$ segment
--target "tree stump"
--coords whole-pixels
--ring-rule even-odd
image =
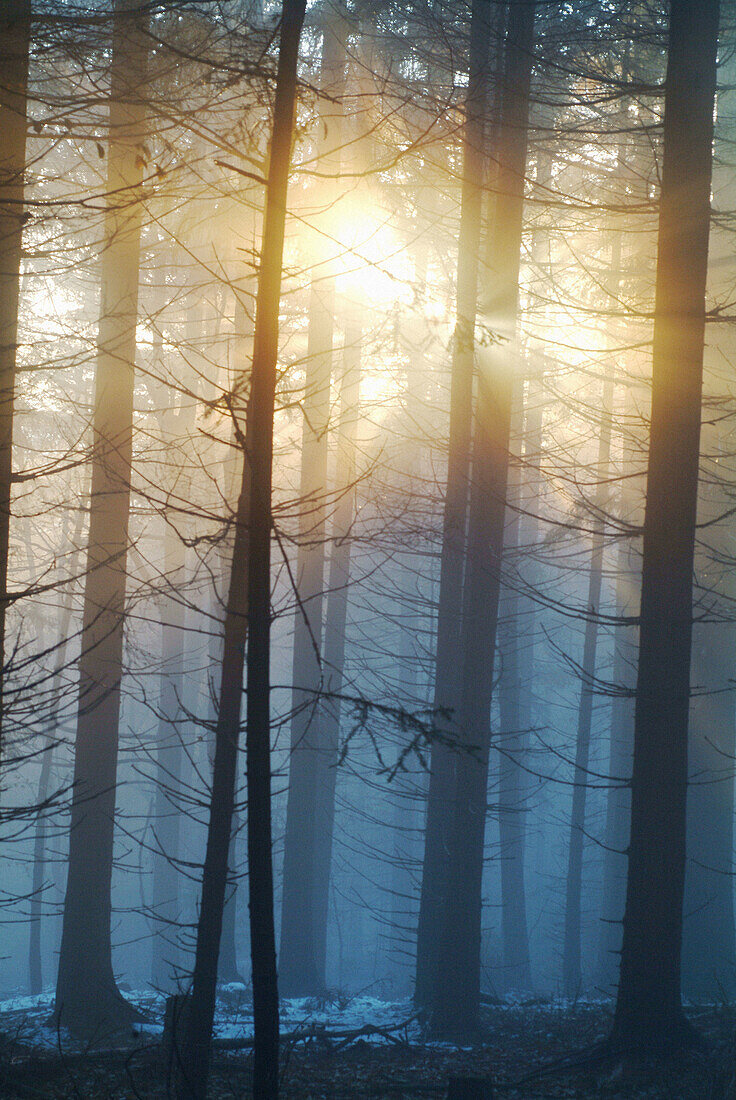
[[[491,1083],[488,1079],[463,1076],[456,1076],[449,1079],[447,1095],[447,1100],[493,1100],[493,1091]]]

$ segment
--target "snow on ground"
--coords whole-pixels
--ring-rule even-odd
[[[329,1032],[348,1032],[370,1027],[386,1030],[401,1027],[401,1037],[418,1042],[420,1034],[410,1001],[388,1002],[367,995],[345,996],[331,998],[300,998],[281,1000],[281,1028],[284,1033],[312,1033],[323,1029]],[[16,996],[0,1001],[0,1033],[20,1046],[38,1051],[58,1051],[59,1045],[66,1052],[80,1051],[85,1047],[70,1036],[66,1029],[49,1026],[54,1002],[53,991],[48,991],[35,996]],[[219,989],[214,1032],[215,1036],[224,1040],[248,1039],[253,1036],[253,1017],[250,990],[240,983],[232,983]],[[162,1032],[165,997],[153,991],[126,991],[124,995],[146,1016],[146,1022],[135,1027],[143,1041],[150,1041]],[[375,1032],[364,1036],[368,1042],[384,1043],[389,1040]]]
[[[390,1002],[364,993],[351,996],[346,994],[322,998],[283,999],[281,1003],[281,1029],[283,1034],[310,1036],[323,1031],[340,1039],[342,1035],[364,1029],[363,1039],[368,1043],[383,1044],[391,1042],[394,1037],[410,1043],[426,1043],[410,1000]],[[90,1046],[73,1039],[65,1029],[49,1026],[54,1000],[52,990],[36,996],[16,996],[0,1001],[0,1035],[29,1052],[81,1052]],[[561,998],[531,998],[512,994],[502,1000],[494,1000],[492,1010],[527,1027],[533,1020],[537,1028],[572,1009],[583,1013],[598,1012],[606,1002],[598,998],[579,998],[575,1005]],[[215,1037],[224,1041],[248,1039],[253,1036],[253,1015],[250,989],[241,983],[230,983],[219,988],[214,1031]],[[123,994],[145,1015],[146,1021],[134,1027],[141,1044],[149,1043],[162,1033],[165,997],[154,991],[127,991]],[[433,1047],[451,1047],[444,1043],[429,1043]]]

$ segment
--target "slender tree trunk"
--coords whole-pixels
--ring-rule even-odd
[[[318,786],[324,772],[320,766],[324,750],[321,723],[320,696],[323,680],[321,662],[325,551],[325,503],[335,300],[335,285],[330,254],[322,248],[324,262],[318,265],[311,287],[301,461],[299,544],[296,578],[298,604],[295,612],[292,680],[292,717],[288,794],[284,846],[282,915],[281,919],[280,986],[286,996],[316,995],[325,989],[325,972],[317,966],[322,954],[316,947],[316,849],[320,842],[316,809],[320,797]],[[342,113],[346,61],[344,13],[328,6],[323,13],[321,86],[330,99],[321,99],[320,124],[322,132],[319,144],[321,170],[332,175],[339,171]],[[319,205],[330,201],[325,189],[332,189],[333,203],[337,197],[337,182],[321,183]]]
[[[6,0],[0,12],[0,132],[3,136],[0,151],[0,760],[3,754],[5,729],[4,688],[6,670],[5,623],[8,604],[8,564],[12,485],[12,454],[21,260],[24,213],[24,177],[25,173],[27,93],[31,12],[31,0]]]
[[[630,813],[630,789],[627,781],[631,774],[633,739],[633,700],[628,693],[631,687],[631,669],[635,660],[635,638],[630,620],[639,613],[639,569],[633,538],[622,537],[618,545],[615,601],[617,621],[613,639],[613,676],[614,692],[610,706],[608,772],[610,778],[606,799],[605,841],[603,853],[603,871],[600,909],[601,913],[595,969],[595,984],[609,992],[616,981],[626,883],[626,849],[628,844]],[[612,239],[609,298],[612,308],[621,299],[623,234],[618,229]],[[625,435],[621,436],[623,476],[619,505],[622,522],[633,524],[633,506],[630,482],[626,480],[626,462],[631,460],[627,452]],[[620,170],[626,170],[627,156],[626,137],[619,141],[618,164]],[[620,129],[625,135],[628,112],[625,99],[620,106]],[[628,44],[621,73],[626,80],[629,70],[629,48]],[[615,409],[611,405],[611,417],[615,420]]]
[[[683,940],[683,989],[687,997],[710,1003],[733,995],[736,979],[736,946],[734,929],[733,880],[733,841],[734,781],[732,764],[735,755],[733,673],[734,629],[732,624],[706,622],[695,626],[693,642],[693,685],[704,693],[692,700],[690,719],[691,732],[689,769],[687,859]],[[705,565],[698,573],[701,583],[708,583],[708,569]]]
[[[457,279],[457,311],[451,377],[448,470],[444,507],[435,669],[434,706],[441,718],[443,737],[458,738],[461,701],[460,661],[462,617],[461,613],[467,518],[468,473],[472,420],[472,400],[483,177],[483,159],[488,78],[491,9],[488,0],[473,0],[470,31],[469,83],[466,104],[463,177]],[[443,929],[447,902],[449,867],[448,830],[450,822],[449,808],[456,756],[448,745],[437,741],[432,747],[417,942],[415,1002],[431,1015],[436,1011],[442,996],[440,976]]]
[[[521,678],[530,668],[523,660],[522,647],[528,641],[523,635],[520,619],[522,600],[512,582],[503,595],[498,630],[498,647],[502,662],[499,690],[499,712],[502,738],[499,765],[499,822],[504,982],[505,988],[513,990],[529,990],[531,986],[531,967],[529,951],[524,864],[525,814],[522,768],[520,764],[527,743],[530,709],[529,677]],[[509,470],[508,504],[510,512],[506,520],[504,559],[512,560],[519,551],[521,528],[519,508],[522,504],[521,470],[518,460]],[[523,415],[523,378],[517,384],[517,395],[513,403],[511,439],[521,444]]]
[[[278,322],[286,200],[296,94],[296,71],[301,30],[305,11],[305,0],[284,0],[276,100],[255,329],[252,394],[251,495],[249,517],[250,556],[248,565],[249,621],[247,664],[247,740],[248,854],[255,1041],[254,1046],[254,1100],[277,1100],[279,1088],[278,1067],[279,1024],[274,919],[271,813],[270,720],[270,590],[271,508],[274,410],[278,345]]]
[[[343,373],[340,391],[340,406],[337,451],[336,485],[341,494],[334,513],[329,572],[323,655],[324,683],[321,713],[322,742],[318,760],[319,776],[315,814],[316,828],[314,897],[314,937],[316,964],[321,974],[326,974],[328,917],[340,724],[340,694],[342,690],[350,574],[351,530],[355,512],[355,452],[359,405],[361,362],[361,327],[357,316],[349,316],[344,332]]]
[[[42,949],[42,916],[44,883],[45,877],[47,832],[45,818],[42,810],[36,828],[34,840],[32,886],[29,920],[29,987],[31,995],[41,994],[43,987]],[[44,751],[39,779],[37,801],[40,807],[48,797],[55,742],[52,734]]]
[[[228,859],[228,870],[230,877],[227,887],[223,913],[223,922],[218,969],[218,979],[223,982],[236,982],[242,980],[238,965],[236,938],[237,928],[238,908],[237,904],[238,896],[237,881],[234,877],[237,866],[237,840],[240,826],[238,813],[234,811],[232,821],[231,836]]]
[[[226,892],[235,795],[241,704],[249,605],[247,584],[249,545],[248,521],[251,486],[249,471],[251,415],[248,409],[242,481],[237,506],[228,598],[225,618],[210,809],[190,1006],[187,1010],[184,1042],[178,1052],[177,1096],[193,1100],[203,1100],[206,1096],[221,935]]]
[[[306,0],[285,0],[282,11],[278,67],[256,312],[252,376],[245,445],[247,455],[236,515],[235,536],[224,636],[223,657],[211,803],[191,999],[186,1021],[185,1040],[180,1052],[179,1095],[201,1100],[206,1096],[220,942],[228,872],[228,858],[234,800],[243,674],[247,635],[247,712],[246,769],[248,808],[247,828],[254,1022],[254,1100],[277,1100],[279,1089],[278,1069],[279,1029],[273,894],[270,743],[270,562],[273,432],[279,316],[287,192],[296,99],[296,71]]]
[[[95,390],[89,536],[84,601],[78,713],[68,874],[56,996],[56,1016],[71,1029],[96,1035],[131,1018],[135,1012],[116,990],[111,957],[111,889],[124,617],[133,426],[133,400],[141,220],[140,192],[144,111],[140,96],[145,81],[146,45],[140,29],[141,5],[133,0],[119,0],[114,4],[107,190],[108,194],[102,262],[102,294]]]
[[[153,908],[155,918],[162,922],[153,941],[152,981],[155,988],[166,991],[174,989],[178,963],[179,872],[175,862],[179,854],[180,832],[180,810],[177,799],[182,770],[182,698],[184,687],[184,655],[185,607],[180,594],[185,577],[185,546],[177,529],[176,512],[167,508],[172,513],[165,517],[164,550],[164,575],[168,594],[162,604],[161,648],[162,658],[157,745],[155,851],[153,873]],[[176,423],[181,416],[170,418]],[[181,499],[187,499],[185,490]]]
[[[486,348],[479,358],[478,399],[474,439],[466,572],[462,614],[462,715],[460,750],[453,754],[453,780],[448,798],[449,826],[445,841],[448,866],[447,890],[438,939],[439,964],[432,1015],[437,1033],[465,1040],[477,1032],[480,1001],[480,970],[482,882],[490,737],[490,716],[507,490],[513,380],[519,364],[515,350],[530,85],[534,28],[534,5],[524,0],[510,4],[498,129],[498,200],[488,286],[493,290],[484,298],[483,323],[511,344]]]
[[[584,832],[593,708],[599,609],[601,593],[605,533],[604,512],[609,474],[613,407],[613,379],[611,375],[603,382],[602,413],[596,469],[599,483],[591,525],[593,529],[586,608],[588,616],[585,623],[577,729],[567,873],[563,957],[563,984],[565,995],[572,999],[579,994],[582,985],[581,930]]]
[[[387,963],[394,999],[411,995],[414,965],[414,933],[416,918],[416,865],[421,856],[423,832],[426,772],[423,768],[418,774],[396,775],[388,788],[393,798],[391,900],[391,933]],[[416,500],[421,482],[421,438],[428,429],[423,419],[431,405],[428,395],[425,349],[426,323],[422,307],[425,303],[429,256],[429,243],[426,237],[419,244],[415,260],[415,283],[419,299],[416,303],[418,330],[407,331],[402,342],[412,348],[413,354],[406,373],[405,417],[416,433],[402,441],[397,468],[400,474],[402,491],[409,501]],[[424,552],[415,546],[411,531],[401,538],[405,548],[400,557],[404,591],[396,602],[395,614],[400,623],[398,642],[399,654],[401,704],[409,709],[429,705],[425,683],[420,674],[421,635],[426,619],[426,608],[416,606],[414,589],[425,565]]]
[[[62,702],[63,676],[66,664],[72,613],[72,592],[68,589],[62,602],[59,624],[59,639],[51,692],[52,703],[48,721],[47,744],[43,754],[38,786],[37,802],[40,807],[49,796],[54,752],[57,741],[57,731]],[[29,927],[29,977],[31,994],[39,994],[43,990],[42,939],[43,893],[45,889],[47,832],[43,811],[37,822],[34,844],[32,884]],[[80,509],[71,544],[75,549],[79,544],[83,526],[84,511]],[[78,554],[74,553],[69,572],[74,575]]]
[[[633,763],[631,835],[620,978],[613,1032],[614,1044],[647,1048],[680,1046],[691,1035],[681,1007],[680,973],[685,857],[693,565],[698,477],[713,128],[719,12],[718,0],[671,0],[664,118],[664,136],[654,323],[652,408],[642,574],[642,595]]]
[[[709,524],[706,544],[696,549],[696,572],[700,588],[708,593],[700,599],[707,609],[703,621],[693,626],[691,683],[695,692],[690,711],[688,818],[683,940],[683,990],[687,998],[710,1002],[733,996],[736,985],[736,941],[734,925],[733,854],[734,781],[733,762],[736,755],[735,719],[736,713],[733,678],[736,630],[729,620],[734,589],[730,564],[723,566],[731,551],[730,485],[717,483],[706,470],[701,480],[698,516],[700,523]],[[704,417],[702,453],[709,455],[721,454],[729,443],[718,438],[720,425],[710,423],[708,414]]]
[[[528,750],[533,707],[535,603],[517,592],[512,584],[502,598],[498,648],[503,662],[499,687],[499,706],[502,742],[499,764],[499,824],[504,980],[507,990],[532,989],[532,982],[527,910],[526,859],[527,804],[530,793],[529,777],[522,765]],[[523,442],[524,448],[523,466],[510,470],[504,554],[509,569],[522,541],[533,548],[538,536],[538,522],[534,515],[539,511],[541,491],[540,465],[542,448],[544,355],[533,368],[527,358],[527,391],[524,406]],[[549,155],[537,150],[535,183],[537,194],[544,196],[551,182],[552,161]],[[547,235],[543,229],[532,237],[532,263],[542,263],[542,247]],[[539,125],[554,130],[554,114],[541,108]],[[512,424],[511,438],[521,435],[521,425],[516,432]],[[524,509],[528,514],[523,517],[514,507]],[[491,225],[495,217],[495,206],[489,218]],[[494,238],[489,234],[489,253]]]
[[[634,703],[627,690],[632,688],[632,670],[636,655],[634,627],[625,621],[637,615],[639,608],[639,565],[630,539],[620,545],[618,556],[616,594],[616,614],[618,621],[614,634],[613,682],[617,693],[612,698],[608,774],[611,778],[606,803],[605,848],[603,855],[602,913],[597,974],[597,984],[608,992],[614,988],[617,977],[617,963],[621,947],[621,933],[626,891],[626,853],[628,845],[631,812],[629,779],[632,768]]]
[[[178,922],[180,914],[180,871],[176,861],[180,857],[181,837],[181,808],[179,800],[184,754],[182,741],[184,720],[186,609],[183,593],[186,577],[186,538],[188,519],[186,513],[191,495],[191,476],[186,467],[178,467],[167,487],[168,495],[164,511],[164,584],[166,593],[161,606],[161,662],[156,770],[155,852],[153,866],[153,915],[160,923],[153,940],[152,983],[159,990],[170,991],[177,989],[181,958]],[[169,391],[169,406],[163,409],[160,418],[162,437],[169,441],[188,440],[195,426],[197,403],[194,393],[185,394],[180,409],[175,409],[175,393]],[[207,333],[202,309],[190,306],[184,321],[195,345]],[[192,388],[197,391],[196,370]]]
[[[235,810],[232,817],[230,845],[228,859],[228,870],[231,877],[228,883],[223,913],[223,923],[218,966],[218,980],[226,982],[243,980],[239,966],[236,940],[237,932],[239,885],[235,874],[238,864],[238,840],[240,833],[239,813]],[[252,327],[245,309],[242,297],[240,293],[236,297],[234,319],[235,335],[235,361],[242,373],[244,363],[252,363]],[[236,502],[237,492],[243,476],[242,465],[242,453],[238,450],[235,428],[232,429],[230,450],[223,464],[223,483],[225,487],[225,500]],[[232,538],[227,538],[221,545],[219,557],[220,577],[224,579],[229,575],[232,557]],[[222,663],[222,638],[216,637],[214,630],[211,651],[216,656],[211,665],[218,668]],[[213,602],[213,623],[220,618],[217,594],[215,590]],[[249,235],[255,243],[256,230],[254,213],[252,231]],[[231,377],[229,385],[238,389],[237,379]],[[247,289],[253,276],[249,274],[246,284]],[[233,409],[236,423],[241,419]],[[211,702],[213,693],[208,692]]]

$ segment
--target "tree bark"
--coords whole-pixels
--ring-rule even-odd
[[[29,981],[31,995],[43,992],[42,946],[43,893],[45,888],[47,831],[45,817],[42,812],[37,823],[34,841],[32,887],[29,921]],[[63,675],[66,663],[72,612],[72,591],[67,589],[62,602],[59,624],[59,638],[51,694],[52,702],[48,725],[47,744],[43,754],[38,786],[37,802],[40,807],[49,796],[54,752],[57,742],[57,730],[62,703]],[[84,511],[80,508],[71,544],[76,550],[82,534]],[[76,573],[78,553],[74,553],[69,570],[72,576]]]
[[[117,990],[112,968],[110,919],[120,694],[121,683],[133,424],[133,397],[142,209],[139,190],[142,177],[141,145],[144,135],[144,107],[140,97],[146,74],[147,48],[140,24],[142,7],[133,0],[116,0],[113,10],[113,28],[107,193],[102,262],[102,294],[95,387],[91,495],[83,622],[68,873],[56,997],[56,1015],[62,1024],[82,1033],[97,1035],[132,1019],[136,1013]]]
[[[598,454],[596,468],[599,486],[595,496],[595,509],[592,519],[592,540],[587,595],[578,715],[567,871],[563,955],[563,989],[568,998],[578,997],[582,984],[581,941],[583,853],[588,775],[593,709],[599,610],[601,592],[605,530],[604,513],[609,475],[614,391],[613,376],[604,380]]]
[[[605,846],[603,857],[602,911],[596,982],[606,992],[614,991],[617,976],[626,890],[626,854],[628,846],[631,810],[629,779],[632,768],[634,700],[627,692],[633,689],[632,670],[636,656],[635,627],[624,621],[639,614],[639,562],[630,538],[620,545],[618,554],[616,594],[616,614],[618,621],[614,634],[613,681],[616,693],[611,702],[610,739],[608,774],[611,778],[606,801]],[[624,508],[623,519],[631,522]]]
[[[169,992],[175,990],[178,961],[179,873],[175,862],[179,854],[180,826],[177,792],[182,778],[182,698],[184,686],[184,655],[185,607],[180,593],[185,577],[185,546],[176,528],[175,509],[166,508],[164,540],[164,576],[168,594],[162,604],[161,641],[162,667],[160,678],[160,689],[156,768],[156,846],[153,871],[153,902],[154,918],[162,922],[153,939],[152,982],[155,988]],[[183,418],[180,414],[166,419],[177,424]],[[189,498],[179,485],[178,495],[184,500]]]
[[[500,725],[499,796],[498,820],[499,824],[503,953],[503,984],[509,990],[531,990],[531,968],[529,948],[524,860],[526,811],[523,784],[524,774],[520,765],[527,744],[530,713],[530,665],[521,650],[531,643],[523,634],[520,616],[523,602],[512,581],[501,598],[498,632],[498,648],[502,663],[498,692]],[[514,555],[518,554],[522,527],[519,509],[522,505],[521,471],[518,458],[509,471],[508,505],[503,553],[509,569]],[[523,378],[517,381],[517,393],[513,401],[511,439],[521,445],[523,414]]]
[[[691,703],[689,768],[687,858],[683,938],[683,991],[688,998],[710,1003],[732,996],[736,985],[736,940],[734,928],[733,881],[733,837],[734,781],[732,765],[736,750],[733,680],[734,628],[732,623],[706,622],[695,626],[693,642],[693,684],[700,694]],[[706,567],[699,573],[701,583],[708,584],[708,571]]]
[[[434,704],[443,738],[457,739],[460,735],[462,595],[466,543],[468,472],[472,423],[472,400],[483,177],[484,145],[487,102],[491,10],[488,0],[474,0],[471,13],[469,75],[463,151],[464,158],[458,257],[456,319],[451,376],[448,470],[444,507],[435,667]],[[418,926],[415,992],[415,1004],[432,1015],[442,999],[440,975],[441,945],[448,889],[449,861],[448,850],[449,802],[456,756],[449,745],[437,741],[432,745]]]
[[[639,656],[635,720],[631,830],[620,978],[612,1040],[620,1047],[673,1048],[692,1038],[681,1005],[681,947],[686,845],[686,806],[688,771],[688,723],[692,621],[692,578],[698,478],[714,106],[719,13],[718,0],[671,0],[664,119],[664,136],[654,320],[652,409],[643,553]]]
[[[517,592],[512,584],[501,598],[498,649],[503,661],[499,686],[499,711],[502,741],[499,765],[499,830],[501,873],[501,916],[503,943],[503,981],[508,990],[531,990],[532,982],[527,905],[526,871],[527,819],[530,781],[521,764],[528,750],[533,710],[535,602]],[[533,548],[538,538],[538,518],[542,488],[540,468],[543,432],[543,400],[545,360],[542,354],[536,363],[526,360],[526,395],[523,401],[520,393],[519,406],[523,405],[523,464],[509,486],[504,553],[509,570],[521,542]],[[536,156],[535,189],[540,196],[545,194],[551,182],[552,161],[550,155],[538,149]],[[547,234],[544,227],[532,236],[532,264],[541,264]],[[554,112],[540,108],[539,125],[554,130]],[[489,234],[489,258],[493,239]],[[519,506],[527,513],[523,516],[518,511]],[[523,378],[517,383],[523,391]],[[512,424],[511,439],[516,434]]]
[[[704,538],[696,550],[696,573],[700,590],[699,603],[703,620],[693,626],[691,683],[694,691],[690,709],[688,816],[683,938],[683,992],[688,999],[711,1002],[732,996],[736,987],[736,939],[734,925],[733,873],[734,759],[736,752],[736,712],[733,677],[736,630],[729,620],[734,588],[729,560],[731,546],[730,485],[718,479],[719,462],[712,459],[701,477],[698,514],[700,524],[708,524]],[[721,425],[710,423],[711,393],[706,398],[708,409],[704,417],[702,451],[706,456],[718,456],[728,443],[721,436]]]
[[[31,0],[7,0],[0,13],[0,130],[3,136],[0,154],[0,760],[3,754],[6,720],[4,704],[4,684],[7,671],[5,637],[8,602],[8,566],[12,484],[12,448],[18,338],[18,314],[21,274],[21,258],[24,215],[24,184],[26,161],[27,91],[31,12]]]
[[[316,809],[321,797],[318,784],[326,778],[321,764],[325,749],[321,719],[320,696],[323,684],[322,647],[325,546],[325,504],[335,304],[335,283],[331,251],[322,245],[317,251],[321,258],[311,284],[301,461],[299,537],[296,583],[298,602],[295,612],[292,678],[292,717],[288,792],[284,847],[280,966],[281,991],[288,996],[317,995],[325,990],[324,954],[317,949],[317,849],[321,841]],[[328,97],[321,100],[319,123],[322,133],[318,146],[321,171],[336,176],[339,170],[346,60],[345,39],[347,30],[344,12],[328,6],[322,14],[323,37],[320,85]],[[337,199],[336,180],[321,182],[320,205],[333,205]]]
[[[193,979],[183,1047],[179,1053],[178,1095],[203,1100],[207,1089],[219,951],[228,872],[228,856],[233,812],[243,674],[247,635],[247,705],[246,770],[248,809],[247,829],[254,1022],[253,1100],[277,1100],[279,1088],[278,1062],[279,1028],[273,897],[270,742],[270,660],[271,586],[270,563],[273,427],[286,202],[296,100],[297,61],[306,0],[285,0],[283,7],[256,312],[251,390],[246,426],[246,457],[236,515],[234,546],[226,617],[212,791]]]
[[[490,737],[490,716],[507,489],[513,381],[518,364],[515,346],[534,21],[534,4],[520,0],[510,4],[498,126],[498,198],[488,284],[481,314],[485,326],[503,339],[501,346],[484,346],[479,357],[477,410],[474,437],[466,573],[463,596],[461,645],[462,669],[461,727],[458,750],[452,754],[445,848],[447,863],[446,891],[437,940],[438,962],[432,1008],[433,1027],[437,1033],[465,1041],[477,1032],[480,1001],[480,968],[482,881]],[[471,361],[473,357],[474,335],[471,327]]]
[[[355,512],[356,490],[355,486],[356,466],[355,452],[359,406],[362,327],[357,317],[349,316],[345,328],[337,451],[336,485],[341,495],[334,513],[325,622],[323,661],[324,673],[323,697],[321,704],[322,745],[318,760],[319,776],[315,814],[316,830],[314,895],[314,949],[318,971],[326,976],[328,917],[334,823],[341,705],[338,697],[342,690],[350,577],[351,531]]]

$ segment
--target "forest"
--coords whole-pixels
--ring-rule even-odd
[[[4,1100],[341,1100],[348,1097],[467,1100],[573,1097],[736,1100],[736,3],[716,0],[0,0],[0,1097]]]

